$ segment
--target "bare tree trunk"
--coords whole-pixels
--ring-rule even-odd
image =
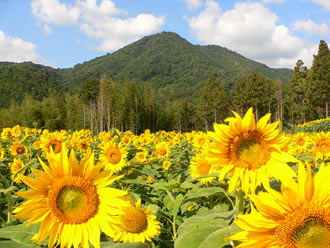
[[[205,123],[205,129],[207,133],[208,131],[208,124],[206,118],[204,119]]]
[[[256,120],[258,123],[258,110],[256,106]]]
[[[84,131],[86,128],[86,106],[87,105],[83,104],[83,125]]]
[[[324,117],[328,118],[329,116],[329,109],[328,104],[329,106],[328,100],[325,105],[326,111],[326,116]]]

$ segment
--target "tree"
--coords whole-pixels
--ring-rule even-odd
[[[318,118],[322,117],[323,113],[326,118],[329,117],[330,90],[330,52],[328,47],[325,41],[321,40],[319,44],[318,53],[317,55],[314,55],[313,63],[311,68],[308,74],[308,98],[310,103],[312,107],[318,114]]]

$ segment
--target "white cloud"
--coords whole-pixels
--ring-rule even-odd
[[[293,30],[297,30],[306,32],[310,34],[317,34],[321,35],[328,36],[330,35],[330,30],[327,24],[326,23],[318,24],[313,21],[310,19],[308,20],[298,20],[294,23],[293,28]]]
[[[41,63],[45,64],[46,61],[45,61],[37,54],[36,49],[36,45],[31,42],[29,42],[25,41],[20,38],[13,38],[9,36],[7,36],[1,29],[0,31],[0,61],[17,62],[31,61],[35,63]]]
[[[237,52],[249,58],[266,64],[272,67],[294,67],[296,60],[303,56],[303,51],[313,51],[313,44],[307,44],[297,37],[293,36],[285,25],[275,25],[279,17],[269,9],[258,3],[241,2],[235,4],[234,9],[223,12],[215,1],[210,0],[205,3],[205,9],[200,12],[198,16],[188,19],[188,23],[192,33],[194,34],[197,40],[206,44],[213,44],[220,45]],[[306,57],[304,62],[309,66],[310,59]],[[312,58],[312,53],[308,55]]]
[[[98,4],[98,0],[77,0],[74,6],[61,3],[57,0],[33,0],[31,4],[33,14],[40,20],[47,23],[58,24],[77,24],[80,28],[88,37],[100,39],[101,43],[98,49],[102,51],[112,51],[120,48],[143,37],[144,36],[159,31],[160,27],[165,23],[165,16],[157,17],[151,14],[139,14],[135,17],[126,18],[118,17],[118,15],[128,15],[127,11],[117,8],[112,0],[103,0]],[[61,11],[61,17],[57,17],[57,12]],[[59,11],[54,11],[55,8]]]
[[[31,3],[32,12],[34,16],[35,16],[40,20],[46,23],[61,25],[74,24],[78,21],[80,13],[79,8],[66,4],[61,3],[57,0],[32,0]]]
[[[202,0],[184,0],[186,3],[187,8],[190,10],[195,10],[199,8],[203,4]]]
[[[262,3],[281,3],[287,0],[262,0]]]
[[[321,5],[328,11],[330,11],[330,1],[328,0],[312,0],[312,1]]]

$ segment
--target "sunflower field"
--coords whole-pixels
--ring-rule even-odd
[[[242,118],[236,113],[225,120],[225,124],[214,124],[214,131],[185,133],[160,131],[153,134],[148,130],[139,135],[114,129],[94,135],[88,130],[75,131],[65,130],[53,132],[16,126],[2,129],[0,140],[0,247],[7,248],[45,247],[168,248],[276,247],[299,248],[313,247],[322,248],[330,247],[330,129],[321,130],[322,125],[327,128],[329,120],[321,120],[298,127],[296,133],[288,134],[281,131],[278,122],[270,123],[270,113],[257,120],[250,108]]]

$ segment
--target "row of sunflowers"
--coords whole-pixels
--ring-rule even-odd
[[[152,133],[148,130],[139,135],[113,130],[93,136],[89,130],[52,132],[20,127],[2,128],[0,143],[0,247],[76,247],[157,248],[173,247],[178,248],[261,247],[330,247],[330,189],[327,179],[330,175],[330,132],[285,134],[279,130],[279,122],[270,123],[270,113],[256,121],[251,108],[243,118],[236,113],[225,120],[227,124],[214,124],[214,131],[185,133],[164,131]]]

